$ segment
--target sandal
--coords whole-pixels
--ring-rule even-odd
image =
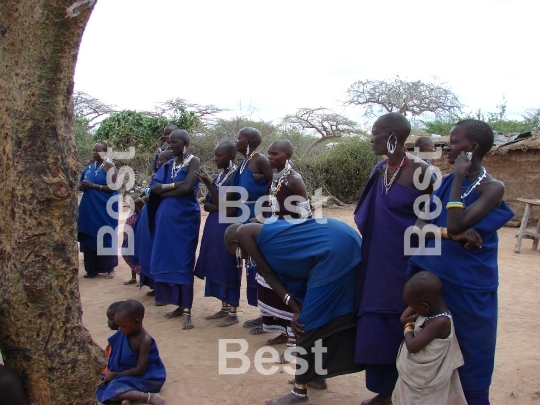
[[[150,290],[152,291],[148,291],[146,294],[146,296],[155,296],[155,290]]]
[[[259,317],[258,319],[252,319],[246,320],[243,324],[243,328],[252,328],[260,326],[262,326],[262,321],[260,322],[258,321]]]
[[[256,326],[249,331],[250,334],[254,335],[258,335],[266,333],[269,333],[263,330],[263,325],[261,324]]]
[[[131,279],[129,280],[124,282],[123,284],[126,285],[135,284],[137,283],[136,279]]]
[[[105,279],[112,279],[116,276],[115,275],[114,271],[112,271],[108,273],[107,274],[105,277]]]

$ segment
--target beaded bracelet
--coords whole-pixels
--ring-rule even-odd
[[[448,202],[446,206],[447,209],[456,208],[458,208],[463,209],[464,207],[463,203],[461,202]]]
[[[414,329],[412,327],[404,329],[404,337],[406,333],[409,332],[414,332]]]

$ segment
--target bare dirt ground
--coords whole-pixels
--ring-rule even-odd
[[[110,281],[101,276],[94,279],[83,279],[84,269],[80,265],[79,278],[84,315],[84,323],[97,343],[104,348],[111,333],[107,326],[105,312],[110,303],[120,300],[133,299],[141,301],[146,306],[145,328],[156,339],[161,356],[167,368],[167,381],[161,392],[169,405],[234,404],[264,404],[264,400],[287,393],[292,388],[287,382],[289,376],[282,365],[277,366],[278,371],[271,375],[263,375],[256,370],[253,361],[256,352],[274,334],[250,335],[247,329],[242,328],[242,321],[258,317],[258,310],[247,305],[244,293],[238,310],[240,323],[226,328],[215,327],[219,320],[206,320],[205,316],[220,309],[220,301],[204,297],[204,281],[195,278],[195,295],[192,313],[195,329],[187,331],[181,330],[181,318],[164,319],[165,313],[172,310],[172,306],[159,307],[153,306],[153,297],[146,296],[147,288],[140,289],[134,285],[122,285],[130,276],[129,267],[121,260],[115,278]],[[531,240],[524,241],[519,255],[514,252],[516,228],[504,228],[500,231],[499,260],[500,281],[499,296],[499,323],[496,364],[490,395],[492,405],[540,403],[540,293],[540,252],[531,250]],[[310,389],[310,403],[339,405],[357,404],[373,395],[365,387],[364,373],[360,373],[329,379],[329,389],[322,391]],[[246,354],[251,363],[247,373],[239,375],[219,375],[219,339],[245,339],[249,346]],[[324,215],[345,221],[354,227],[352,207],[337,209],[324,209]],[[231,368],[241,366],[240,361],[229,359],[226,365]],[[239,345],[228,345],[229,351],[239,350]],[[278,345],[277,349],[281,352],[285,345]],[[202,231],[206,213],[203,213]],[[266,364],[265,368],[270,368],[273,364]]]

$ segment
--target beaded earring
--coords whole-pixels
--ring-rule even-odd
[[[184,146],[183,151],[184,155],[187,151],[187,150],[186,146]]]
[[[238,268],[242,268],[243,267],[242,256],[241,248],[239,247],[237,247],[236,252],[236,259],[237,263],[236,267]]]
[[[229,165],[228,163],[227,169],[230,170],[232,168],[233,164],[232,160],[229,160]]]
[[[392,133],[389,137],[387,141],[387,150],[389,154],[393,154],[395,152],[397,145],[397,137]],[[393,142],[391,141],[392,137],[394,138]]]

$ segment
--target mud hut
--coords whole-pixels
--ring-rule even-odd
[[[516,198],[540,199],[540,134],[536,133],[531,137],[516,142],[501,144],[493,147],[485,158],[485,166],[489,173],[505,184],[505,194],[504,198],[516,214],[510,223],[519,226],[525,208],[523,203],[519,202]],[[439,168],[443,174],[451,172],[453,167],[446,162],[446,155],[443,150],[441,157],[430,162]],[[449,141],[449,136],[443,136],[439,138],[432,138],[436,146],[443,148],[447,146]],[[528,225],[536,224],[540,214],[540,209],[534,207]],[[415,138],[410,136],[405,145],[408,150],[413,151]]]

